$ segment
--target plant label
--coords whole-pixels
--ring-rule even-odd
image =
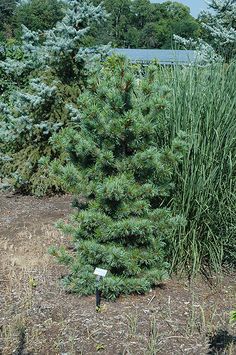
[[[107,270],[99,268],[96,268],[94,272],[94,274],[101,277],[105,277],[107,273]]]

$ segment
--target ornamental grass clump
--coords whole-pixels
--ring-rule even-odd
[[[137,78],[132,68],[120,57],[112,71],[106,66],[90,83],[90,89],[79,97],[77,106],[71,111],[77,122],[73,129],[66,130],[61,136],[61,141],[65,145],[70,156],[70,162],[64,167],[56,162],[53,169],[61,178],[67,188],[78,196],[74,204],[76,209],[68,224],[60,223],[60,228],[73,238],[73,251],[51,249],[52,254],[58,257],[59,261],[63,262],[70,266],[71,274],[64,280],[70,292],[77,292],[83,296],[95,293],[95,279],[93,273],[95,266],[109,270],[108,276],[101,282],[100,289],[106,299],[114,299],[121,294],[145,293],[167,278],[169,266],[165,259],[165,247],[168,243],[170,235],[184,220],[170,211],[169,204],[174,188],[175,169],[181,160],[186,145],[180,136],[176,138],[169,147],[164,144],[166,125],[164,112],[168,104],[169,89],[159,84],[156,69],[151,66],[144,77]]]
[[[185,216],[187,222],[185,226],[180,228],[173,237],[172,242],[171,257],[174,269],[195,274],[200,270],[212,270],[219,272],[223,264],[236,265],[236,246],[235,242],[236,234],[236,114],[235,80],[236,66],[233,62],[229,64],[219,64],[206,68],[194,66],[184,69],[174,68],[171,75],[172,95],[169,116],[170,129],[173,133],[173,138],[178,130],[183,130],[187,133],[189,146],[188,151],[178,172],[178,186],[176,190],[173,207],[177,211]]]

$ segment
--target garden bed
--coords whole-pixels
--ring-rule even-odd
[[[236,354],[236,328],[229,325],[229,314],[236,302],[235,274],[227,273],[222,277],[215,276],[207,280],[200,277],[193,282],[175,277],[144,296],[121,297],[115,302],[103,302],[101,313],[95,313],[95,297],[79,297],[78,295],[66,293],[60,284],[60,278],[68,272],[66,267],[58,265],[48,253],[49,246],[69,243],[53,225],[59,218],[67,219],[71,209],[70,205],[71,197],[67,195],[40,199],[8,193],[0,195],[0,285],[0,354],[95,354],[99,352],[103,354],[141,354]]]

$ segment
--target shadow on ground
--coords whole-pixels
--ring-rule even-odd
[[[228,332],[227,330],[219,329],[216,334],[213,335],[209,337],[210,343],[209,349],[210,347],[210,349],[208,353],[210,355],[217,355],[215,354],[221,355],[226,354],[227,350],[231,344],[236,344],[236,336],[233,335]]]

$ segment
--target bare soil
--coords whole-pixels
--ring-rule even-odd
[[[229,314],[236,304],[236,274],[230,273],[213,277],[210,283],[200,277],[191,283],[184,279],[174,278],[144,296],[122,297],[114,303],[103,302],[101,313],[95,312],[95,297],[80,297],[74,294],[68,294],[61,285],[60,280],[68,271],[64,266],[58,265],[48,253],[48,246],[68,243],[54,225],[58,219],[67,219],[71,210],[70,203],[72,198],[68,196],[58,196],[40,199],[29,196],[9,194],[0,194],[0,354],[40,354],[44,355],[63,354],[113,354],[151,355],[160,354],[167,355],[192,354],[236,354],[236,327],[229,324]]]

